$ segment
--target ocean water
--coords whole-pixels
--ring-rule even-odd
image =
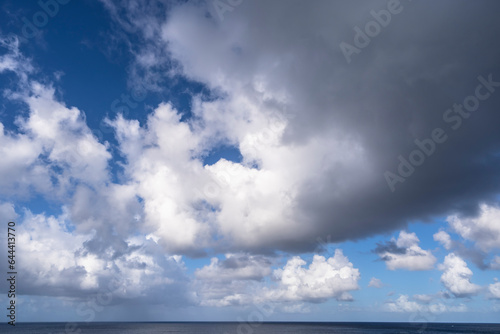
[[[281,334],[285,333],[300,334],[340,333],[357,334],[406,334],[415,333],[438,334],[491,333],[500,334],[500,324],[454,324],[432,323],[315,323],[247,323],[215,322],[197,323],[84,323],[76,324],[76,328],[66,328],[66,323],[19,323],[15,327],[5,324],[0,324],[0,333],[38,334],[87,333],[115,333],[136,334],[157,333],[202,334]]]

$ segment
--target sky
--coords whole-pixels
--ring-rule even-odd
[[[499,1],[427,0],[352,1],[258,0],[2,0],[0,6],[0,223],[1,272],[7,275],[7,222],[16,223],[17,321],[233,321],[238,322],[295,321],[498,322],[500,312],[500,88]],[[10,298],[2,293],[0,305],[8,305]],[[0,280],[0,290],[8,291],[7,280]]]

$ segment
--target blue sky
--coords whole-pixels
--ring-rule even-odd
[[[18,321],[247,321],[256,315],[265,321],[448,321],[497,322],[500,310],[500,221],[498,157],[499,86],[497,2],[483,1],[478,5],[454,1],[412,3],[407,1],[309,2],[129,0],[117,1],[4,1],[0,5],[0,192],[1,248],[5,250],[7,221],[17,222]],[[7,305],[7,295],[0,295],[0,303]],[[7,272],[5,260],[0,269]]]

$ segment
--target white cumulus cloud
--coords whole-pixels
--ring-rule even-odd
[[[491,206],[484,204],[480,208],[480,214],[476,217],[468,218],[464,218],[457,216],[449,216],[447,220],[451,227],[460,235],[464,238],[472,241],[482,250],[486,252],[496,249],[500,249],[500,208],[495,206]]]
[[[360,289],[358,283],[360,276],[359,269],[355,268],[341,250],[337,249],[333,257],[327,259],[319,255],[315,255],[311,264],[306,269],[306,262],[299,257],[294,257],[288,261],[284,267],[274,271],[274,276],[280,286],[276,289],[267,293],[269,298],[276,298],[281,300],[294,301],[323,301],[332,298],[339,300],[352,300],[353,298],[349,292]]]
[[[443,284],[451,293],[457,297],[467,297],[475,295],[481,290],[481,287],[471,282],[471,280],[473,273],[468,267],[466,262],[461,258],[453,253],[449,253],[445,258],[443,264],[439,264],[439,269],[443,271],[441,278]]]
[[[424,250],[418,246],[420,241],[415,233],[409,233],[401,230],[397,239],[393,238],[388,242],[378,245],[374,252],[378,254],[383,261],[385,261],[387,268],[390,270],[404,269],[413,271],[422,270],[431,270],[434,266],[437,260],[436,259],[430,250]]]

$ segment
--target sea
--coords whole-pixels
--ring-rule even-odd
[[[319,323],[280,322],[264,323],[203,322],[161,323],[156,322],[140,323],[79,323],[75,324],[59,323],[18,323],[15,327],[7,324],[0,324],[0,333],[35,334],[90,333],[118,333],[135,334],[158,333],[211,334],[279,334],[289,333],[296,334],[313,334],[338,333],[361,334],[399,334],[422,333],[430,334],[475,333],[500,333],[500,324],[432,323],[394,323],[370,322],[342,323],[338,322],[332,323],[323,322]]]

